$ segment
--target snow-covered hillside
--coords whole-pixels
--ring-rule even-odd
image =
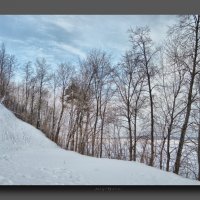
[[[0,185],[57,185],[55,184],[62,185],[193,185],[200,184],[200,182],[183,178],[172,173],[168,173],[136,162],[114,160],[93,158],[92,157],[84,156],[74,152],[64,150],[60,148],[55,144],[44,136],[44,134],[30,125],[18,119],[8,110],[4,106],[0,104]]]

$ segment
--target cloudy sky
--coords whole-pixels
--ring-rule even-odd
[[[67,61],[75,62],[79,56],[79,58],[84,58],[88,51],[94,48],[99,48],[105,50],[112,55],[113,59],[120,58],[124,51],[129,48],[128,34],[127,31],[130,27],[147,26],[151,27],[151,35],[153,40],[158,43],[164,39],[168,26],[174,23],[176,16],[158,15],[57,15],[10,15],[0,15],[0,42],[4,42],[8,53],[14,54],[20,64],[30,60],[30,61],[34,62],[35,58],[40,57],[45,57],[48,62],[55,64]]]

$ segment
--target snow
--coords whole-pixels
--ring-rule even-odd
[[[106,159],[95,158],[81,155],[71,151],[67,151],[59,147],[47,138],[43,133],[32,126],[16,118],[13,113],[0,104],[0,181],[0,185],[200,185],[200,182],[194,180],[186,179],[172,173],[167,172],[135,162]]]

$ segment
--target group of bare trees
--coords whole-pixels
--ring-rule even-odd
[[[9,95],[11,80],[14,74],[14,69],[16,66],[16,61],[14,56],[12,55],[7,54],[4,44],[1,45],[0,54],[0,98],[3,100],[5,100],[5,98],[8,94]]]
[[[104,51],[96,49],[91,51],[85,59],[79,60],[79,64],[74,66],[70,63],[62,63],[57,66],[50,65],[44,58],[36,59],[35,63],[28,62],[20,68],[21,76],[15,80],[13,77],[16,66],[15,56],[7,54],[3,44],[0,51],[0,100],[19,117],[41,130],[52,140],[65,149],[76,151],[82,154],[98,157],[105,157],[117,159],[126,159],[145,163],[158,168],[188,177],[200,180],[200,57],[199,53],[200,44],[199,15],[193,16],[181,16],[175,25],[170,27],[165,40],[160,47],[151,40],[151,33],[149,27],[141,27],[129,30],[130,47],[124,54],[116,66],[112,64],[111,56]]]

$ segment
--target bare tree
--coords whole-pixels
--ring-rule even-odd
[[[137,116],[140,106],[140,102],[141,98],[140,97],[143,86],[144,80],[144,74],[140,67],[140,62],[139,57],[132,52],[131,51],[126,53],[124,57],[122,62],[119,64],[119,68],[115,74],[115,85],[116,83],[118,93],[120,97],[120,101],[122,105],[122,110],[124,110],[122,115],[127,119],[129,136],[129,160],[136,160],[136,153],[137,133],[137,129],[136,131],[137,123]],[[132,124],[134,124],[134,131],[133,130]],[[133,137],[134,139],[134,146],[133,143]]]
[[[185,97],[184,93],[185,85],[185,70],[183,70],[183,65],[178,62],[175,55],[179,47],[177,43],[177,38],[168,38],[165,49],[165,53],[162,57],[161,67],[160,74],[161,80],[159,93],[161,94],[159,97],[159,106],[161,110],[157,110],[159,116],[163,117],[162,121],[163,125],[163,144],[161,154],[161,156],[165,146],[165,142],[167,142],[167,147],[166,152],[167,156],[166,167],[166,171],[169,171],[170,167],[171,153],[174,149],[171,150],[171,138],[172,134],[177,128],[181,122],[177,119],[184,113],[185,109],[185,104],[182,102]],[[160,162],[162,162],[162,155],[160,158]]]
[[[87,61],[86,61],[91,74],[91,87],[94,93],[94,102],[96,109],[95,107],[95,112],[94,127],[92,137],[92,154],[94,157],[95,153],[95,143],[97,135],[98,124],[101,116],[101,132],[100,130],[101,143],[100,145],[102,150],[102,146],[103,130],[104,122],[106,107],[107,102],[105,100],[104,105],[104,107],[102,107],[103,104],[104,88],[108,86],[109,85],[105,86],[107,81],[108,81],[111,74],[111,70],[110,59],[108,55],[104,52],[102,52],[98,50],[93,50],[88,56]],[[102,156],[102,153],[100,153],[100,156]]]
[[[72,72],[72,67],[71,65],[66,63],[63,63],[58,66],[57,74],[58,82],[58,86],[60,87],[61,91],[61,98],[60,96],[61,102],[61,109],[60,114],[58,120],[57,127],[55,135],[55,141],[57,144],[58,140],[59,134],[60,133],[61,123],[64,111],[66,107],[65,96],[66,95],[65,91],[69,85],[69,84],[71,80],[73,71]]]
[[[44,58],[40,59],[37,59],[36,62],[36,75],[38,86],[38,101],[37,114],[37,118],[36,127],[39,128],[40,128],[41,124],[41,112],[42,104],[42,100],[44,93],[44,88],[47,83],[48,83],[51,78],[48,71],[49,66]]]
[[[53,102],[52,115],[52,119],[51,134],[51,138],[53,141],[53,137],[56,125],[56,91],[58,87],[58,81],[55,73],[54,73],[52,78],[53,92]]]
[[[34,75],[32,79],[31,77],[30,84],[30,122],[33,126],[35,124],[34,121],[35,112],[34,111],[34,105],[36,98],[36,91],[37,93],[36,83],[37,81],[35,76]]]
[[[28,106],[28,102],[30,94],[30,88],[31,80],[33,76],[33,69],[31,65],[31,62],[28,62],[23,66],[22,71],[25,84],[25,112],[27,112]]]
[[[1,102],[2,101],[5,101],[9,94],[9,88],[11,80],[11,79],[14,75],[14,70],[16,67],[16,60],[14,56],[6,53],[5,45],[3,43],[0,50],[0,98],[2,98]],[[9,101],[9,99],[6,100]]]
[[[151,144],[151,154],[149,162],[149,165],[152,166],[154,165],[154,108],[153,91],[152,80],[155,75],[157,71],[156,67],[153,62],[155,56],[158,51],[158,49],[154,49],[152,41],[149,34],[151,30],[147,27],[142,27],[140,28],[136,28],[136,30],[131,29],[129,30],[130,34],[130,40],[132,44],[132,47],[140,60],[142,64],[143,70],[144,70],[147,81],[149,97],[150,107],[150,112],[151,128],[150,132]]]
[[[191,108],[193,101],[193,87],[195,79],[197,73],[197,69],[199,62],[199,22],[200,18],[199,14],[194,16],[187,16],[181,17],[180,22],[179,24],[174,26],[171,30],[171,34],[179,34],[179,37],[181,37],[181,44],[182,48],[180,53],[176,55],[179,60],[179,62],[184,63],[185,68],[188,72],[190,77],[188,94],[187,97],[187,104],[185,117],[184,122],[181,129],[181,133],[175,164],[174,173],[178,174],[179,172],[182,153],[185,137],[188,125],[191,109]]]

